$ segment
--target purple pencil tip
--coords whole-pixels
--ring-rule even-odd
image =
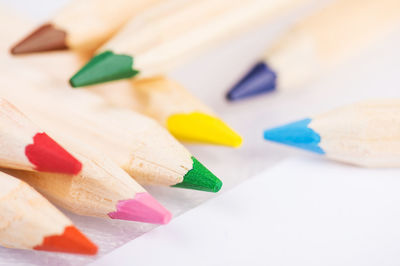
[[[268,67],[268,65],[263,62],[258,62],[253,68],[227,93],[226,98],[231,101],[234,101],[272,91],[276,89],[276,73]]]

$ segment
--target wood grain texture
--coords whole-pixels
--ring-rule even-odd
[[[0,172],[0,185],[2,188],[0,192],[0,245],[11,248],[30,249],[42,243],[44,237],[54,235],[61,235],[66,227],[72,225],[72,222],[67,218],[38,193],[25,183],[15,178],[4,173]]]
[[[147,79],[140,79],[133,82],[133,88],[136,92],[136,101],[140,102],[142,106],[137,110],[155,119],[164,126],[166,126],[167,121],[170,116],[176,114],[185,114],[194,112],[198,112],[215,116],[215,114],[203,103],[192,95],[179,83],[164,76],[159,76]]]
[[[63,135],[74,137],[83,141],[106,154],[138,181],[145,184],[174,185],[182,181],[184,176],[192,167],[193,163],[189,152],[155,121],[132,111],[113,107],[108,104],[100,97],[86,90],[72,90],[66,86],[49,83],[47,75],[39,71],[21,65],[11,60],[9,66],[3,70],[10,74],[0,79],[0,85],[10,84],[10,79],[17,79],[15,72],[10,65],[27,70],[22,73],[29,73],[25,76],[20,76],[14,86],[24,90],[23,96],[18,89],[12,91],[0,89],[1,95],[6,95],[13,103],[26,112],[28,112],[33,120],[47,129],[50,133],[54,132],[59,138]],[[31,103],[30,98],[34,98],[38,100]]]
[[[309,127],[319,134],[321,137],[320,147],[324,149],[327,157],[343,162],[368,167],[400,167],[400,99],[387,99],[385,100],[374,100],[362,102],[336,109],[331,111],[314,117]]]
[[[132,111],[114,107],[108,102],[90,91],[74,90],[67,86],[65,81],[68,76],[81,62],[80,57],[70,52],[54,52],[56,53],[27,56],[20,58],[11,57],[4,52],[4,63],[0,67],[4,74],[0,79],[0,94],[6,97],[25,112],[29,112],[29,116],[36,122],[46,128],[49,133],[65,138],[71,138],[80,139],[105,154],[125,170],[139,182],[162,185],[174,185],[182,181],[184,176],[192,167],[193,163],[189,152],[155,121]],[[18,23],[15,31],[22,31],[26,25],[23,21]],[[4,23],[12,23],[14,18],[5,16],[0,19],[4,18]],[[5,36],[5,42],[11,42],[13,38]],[[12,82],[14,87],[20,89],[8,90]],[[31,102],[31,98],[37,99],[38,102]],[[49,108],[59,112],[48,112]],[[127,83],[130,89],[132,84]],[[8,29],[2,29],[0,24],[0,31]],[[103,87],[108,88],[106,83]]]
[[[65,44],[67,48],[84,51],[92,51],[102,44],[113,35],[132,17],[151,7],[155,4],[162,1],[158,0],[116,0],[112,1],[104,0],[74,0],[69,3],[58,12],[48,23],[57,30],[65,33]],[[47,44],[42,40],[44,46]]]
[[[94,155],[92,150],[91,152],[88,147],[84,154],[89,154],[90,158],[79,154],[75,154],[82,162],[83,168],[81,173],[73,176],[69,175],[46,173],[30,172],[6,169],[4,171],[23,180],[41,192],[50,200],[58,205],[75,213],[82,215],[109,218],[108,213],[115,212],[117,204],[120,200],[124,200],[133,199],[136,193],[146,192],[145,190],[120,168],[111,161],[105,158],[101,159],[100,155]],[[79,143],[79,149],[82,150],[82,143]],[[72,141],[65,141],[70,143]]]
[[[96,52],[108,50],[118,53],[134,56],[134,68],[140,70],[142,77],[146,77],[158,74],[162,74],[217,43],[246,30],[257,24],[277,16],[286,10],[296,7],[306,0],[271,0],[267,1],[263,0],[238,1],[222,0],[217,1],[211,0],[188,1],[176,0],[167,2],[140,16],[134,18],[115,36]]]
[[[1,146],[0,153],[0,167],[19,169],[34,171],[36,170],[41,171],[74,174],[79,173],[82,164],[72,156],[62,147],[41,130],[31,121],[5,99],[0,98],[0,142]]]
[[[34,171],[35,166],[25,154],[26,146],[33,143],[33,137],[40,131],[29,119],[8,102],[2,98],[0,98],[0,141],[1,145],[0,154],[0,166],[12,168],[29,170]]]

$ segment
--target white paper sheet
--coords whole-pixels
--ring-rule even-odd
[[[216,111],[221,118],[243,135],[245,142],[240,150],[218,147],[188,145],[191,152],[210,169],[224,181],[224,187],[218,195],[202,192],[165,188],[148,188],[150,192],[174,214],[174,218],[184,217],[188,211],[215,196],[222,195],[249,178],[274,165],[281,160],[292,155],[300,155],[309,158],[317,158],[304,152],[267,142],[262,139],[263,129],[315,114],[337,106],[372,97],[400,97],[399,82],[400,56],[400,28],[387,39],[380,40],[377,44],[334,71],[295,91],[283,93],[279,92],[236,103],[229,103],[224,100],[224,92],[254,63],[264,50],[279,33],[305,12],[299,12],[292,16],[285,17],[256,29],[207,52],[170,74]],[[35,265],[83,265],[96,260],[155,227],[151,225],[121,221],[111,221],[75,215],[65,212],[84,233],[100,246],[99,256],[93,257],[15,250],[0,248],[0,264]],[[0,0],[0,3],[5,3],[13,6],[37,19],[45,20],[51,16],[57,8],[67,1],[41,0]],[[267,249],[259,254],[254,254],[254,258],[263,257]],[[187,248],[183,244],[182,251],[176,254],[177,259]],[[215,213],[209,212],[204,219],[211,219]],[[133,257],[131,265],[141,265]],[[157,242],[157,235],[151,235],[151,240]],[[232,245],[224,240],[218,245]],[[176,265],[174,259],[165,264]],[[187,239],[188,244],[197,239]],[[243,249],[252,247],[245,243]],[[235,234],[243,234],[239,229]],[[112,264],[118,264],[121,260],[117,260]]]
[[[363,169],[334,163],[314,158],[308,159],[287,159],[275,167],[245,182],[241,185],[177,218],[165,227],[160,227],[142,236],[104,257],[91,265],[111,265],[116,262],[120,265],[165,265],[169,262],[175,266],[186,265],[308,265],[400,265],[400,169],[379,170]]]

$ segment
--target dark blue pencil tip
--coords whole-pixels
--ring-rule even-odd
[[[302,120],[278,127],[264,131],[264,139],[279,143],[288,145],[307,150],[321,154],[326,154],[318,145],[321,139],[319,134],[312,129],[308,127],[308,126],[311,121],[310,117],[306,119]]]
[[[253,96],[260,94],[269,92],[275,90],[276,86],[276,73],[268,67],[268,65],[263,62],[258,62],[253,68],[227,93],[226,98],[231,101],[234,101]]]

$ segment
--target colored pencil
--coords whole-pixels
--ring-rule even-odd
[[[0,167],[51,172],[70,174],[78,174],[82,167],[81,163],[51,138],[44,132],[40,130],[25,116],[12,105],[4,99],[0,98],[0,143],[1,147],[0,152]]]
[[[83,168],[81,174],[73,176],[62,174],[31,172],[9,169],[3,169],[3,171],[16,177],[23,180],[46,196],[50,200],[56,204],[79,215],[91,216],[159,224],[165,224],[169,222],[171,218],[171,214],[159,203],[142,187],[138,184],[124,171],[113,162],[105,157],[98,154],[94,149],[75,139],[71,138],[64,138],[63,140],[73,145],[74,150],[84,151],[85,156],[78,154],[75,155],[83,162]]]
[[[373,42],[378,40],[387,32],[397,25],[400,20],[400,2],[396,0],[336,0],[318,12],[308,17],[293,27],[274,42],[266,52],[263,58],[251,68],[247,74],[233,86],[227,94],[227,99],[233,101],[273,91],[277,88],[282,89],[291,89],[299,86],[315,78],[320,74],[344,62],[353,55],[359,53]]]
[[[301,120],[279,127],[264,131],[264,139],[280,143],[311,151],[328,157],[335,160],[364,167],[400,167],[400,100],[396,99],[384,100],[366,101],[336,109],[314,117]]]
[[[93,255],[97,253],[97,246],[88,239],[73,225],[71,221],[53,206],[43,197],[24,182],[4,173],[0,172],[0,185],[2,189],[0,191],[0,222],[0,245],[9,248],[28,249],[57,252],[63,252],[81,254]]]
[[[29,35],[14,46],[11,50],[11,54],[22,54],[48,51],[68,49],[91,51],[97,48],[114,34],[132,17],[144,11],[161,0],[116,0],[112,1],[106,0],[74,0],[66,6],[52,19],[48,22],[40,26]]]
[[[143,103],[142,112],[152,117],[169,130],[171,134],[180,140],[185,141],[207,143],[236,147],[240,146],[242,142],[242,138],[220,119],[206,106],[187,91],[183,86],[176,82],[163,76],[146,79],[135,80],[134,87],[138,93],[137,97]]]
[[[22,110],[28,113],[33,120],[59,136],[68,135],[87,143],[114,160],[118,165],[124,169],[141,184],[162,185],[216,192],[221,188],[222,182],[195,158],[156,121],[130,110],[115,108],[106,103],[101,97],[85,90],[76,91],[66,87],[53,87],[52,82],[46,82],[47,75],[35,69],[14,62],[15,66],[21,73],[16,72],[11,63],[6,68],[2,69],[4,75],[0,77],[0,95],[6,95]],[[11,91],[3,89],[12,79],[15,89]],[[34,98],[35,102],[29,101],[30,98]]]
[[[309,0],[288,0],[276,1],[254,0],[243,1],[221,0],[217,1],[211,0],[192,1],[170,0],[154,9],[150,12],[134,18],[123,27],[121,31],[97,51],[97,55],[75,74],[70,80],[72,87],[79,87],[121,79],[133,77],[140,73],[141,78],[162,74],[181,64],[211,46],[223,40],[236,35],[241,32],[248,29],[257,24],[280,14],[287,9],[296,7],[301,3],[307,2]]]
[[[81,112],[77,110],[59,109],[56,113],[45,115],[32,108],[31,112],[35,118],[48,128],[53,129],[58,132],[62,131],[82,140],[106,154],[140,183],[146,185],[162,185],[216,192],[221,188],[222,182],[194,157],[162,127],[154,120],[129,110],[110,108],[96,108],[94,112]]]

